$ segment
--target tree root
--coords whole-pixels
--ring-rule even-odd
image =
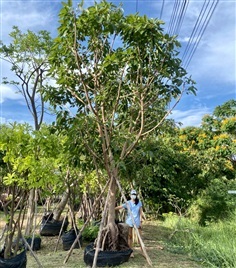
[[[127,240],[128,236],[128,230],[126,230],[126,226],[125,226],[122,224],[116,224],[110,223],[102,230],[101,239],[101,245],[100,250],[105,251],[115,251],[126,250],[129,248]],[[95,244],[96,246],[96,242],[95,240]]]

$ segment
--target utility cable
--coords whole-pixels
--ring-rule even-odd
[[[162,5],[160,15],[160,19],[161,19],[163,14],[165,2],[165,0],[163,0],[162,3]]]
[[[171,35],[172,30],[174,22],[177,7],[178,3],[178,0],[175,0],[175,1],[172,12],[170,19],[169,27],[168,30],[168,34]]]
[[[204,21],[204,23],[201,28],[199,36],[197,42],[195,43],[190,55],[189,56],[187,61],[185,65],[185,68],[186,70],[195,53],[202,38],[204,34],[207,27],[208,26],[214,12],[219,2],[219,0],[215,0],[217,1],[213,1],[209,11]]]
[[[176,35],[176,30],[178,26],[179,22],[179,20],[182,16],[181,12],[183,3],[185,2],[183,1],[182,0],[182,5],[180,5],[179,3],[178,8],[175,19],[175,23],[173,27],[172,35]]]
[[[183,22],[186,12],[189,2],[189,0],[184,0],[182,4],[182,6],[180,14],[177,25],[176,26],[175,34],[178,35],[179,35],[179,33],[181,29]]]
[[[171,31],[170,35],[174,35],[175,33],[175,25],[178,23],[176,23],[179,16],[180,1],[178,0],[177,0],[176,9],[176,11],[174,15],[172,29],[172,33]]]
[[[205,0],[205,1],[203,5],[199,15],[195,24],[193,30],[189,39],[186,47],[182,57],[182,61],[183,63],[188,54],[190,48],[192,44],[193,43],[194,43],[195,36],[197,32],[199,26],[201,22],[202,18],[204,15],[204,13],[209,3],[209,0],[207,5],[207,1],[207,0]],[[206,4],[207,6],[205,7]]]

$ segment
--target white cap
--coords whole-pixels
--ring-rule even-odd
[[[134,194],[136,195],[137,194],[135,190],[131,190],[131,195]]]

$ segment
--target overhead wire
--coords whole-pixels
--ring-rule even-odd
[[[209,5],[209,1],[210,0],[205,0],[200,12],[200,14],[199,14],[195,24],[193,30],[189,39],[186,47],[182,57],[182,59],[183,63],[188,54],[189,50],[191,47],[192,43],[194,43],[195,36],[198,30],[199,26],[201,23],[201,21],[204,15],[204,11],[205,12],[208,5]],[[206,2],[208,1],[208,3]]]
[[[205,0],[198,16],[196,22],[192,31],[189,39],[182,56],[182,66],[186,69],[189,65],[196,51],[209,23],[218,4],[220,0]],[[190,0],[175,0],[174,3],[167,32],[170,36],[177,35],[180,33],[189,4]],[[160,19],[162,18],[166,3],[165,0],[162,0],[162,4],[160,12]],[[138,12],[138,0],[136,0],[136,12]]]
[[[183,2],[182,0],[182,5],[180,13],[177,24],[176,23],[175,34],[178,35],[179,35],[180,30],[182,26],[183,22],[186,12],[187,8],[188,8],[189,0],[184,0]]]
[[[199,31],[199,33],[195,41],[190,53],[189,54],[186,60],[185,59],[185,64],[182,66],[186,69],[187,69],[198,47],[201,40],[212,17],[217,6],[219,2],[219,0],[215,0],[217,1],[213,1],[206,15],[202,25]]]
[[[175,20],[177,16],[177,10],[179,2],[179,0],[175,0],[172,12],[170,19],[169,27],[168,30],[168,34],[171,35],[172,35],[172,28],[173,30]]]
[[[176,32],[176,30],[177,28],[179,23],[179,19],[182,17],[181,10],[181,8],[182,10],[181,5],[182,7],[181,2],[184,3],[184,1],[178,1],[177,5],[177,9],[175,17],[173,21],[174,21],[172,29],[172,32],[169,34],[174,35],[178,34]]]
[[[160,15],[160,19],[161,19],[163,14],[165,2],[165,0],[163,0],[162,3],[162,5]]]
[[[215,4],[212,4],[212,8],[211,12],[209,12],[207,21],[206,22],[204,26],[203,28],[202,26],[202,32],[197,44],[194,49],[190,58],[186,66],[186,68],[187,68],[193,56],[194,55],[197,48],[206,30],[207,26],[208,26],[211,19],[217,6],[219,2],[219,0],[218,0],[213,3]]]
[[[189,0],[176,0],[174,4],[173,9],[171,16],[168,30],[168,34],[171,35],[178,35],[182,26],[183,22],[186,13],[187,7],[188,9]]]

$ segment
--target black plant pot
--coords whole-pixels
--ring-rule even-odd
[[[40,250],[41,248],[41,238],[39,237],[34,237],[34,238],[32,250],[35,251]],[[26,239],[27,242],[31,247],[32,241],[33,238],[31,237],[27,238]],[[27,249],[28,251],[28,248]]]
[[[41,238],[37,236],[38,237],[34,237],[33,247],[32,250],[35,251],[40,250],[41,248]],[[27,248],[25,249],[29,250],[28,248],[24,242],[22,238],[19,241],[19,249],[22,249]],[[25,239],[30,246],[31,246],[32,242],[32,237],[29,237],[25,238]],[[15,248],[16,246],[16,240],[15,240],[12,247]]]
[[[43,217],[42,223],[40,229],[40,235],[43,236],[54,236],[59,235],[61,228],[62,228],[63,220],[61,221],[57,221],[53,219],[49,221],[50,220],[45,220]],[[68,223],[68,218],[67,216],[64,222],[63,229],[64,233],[67,229],[69,222]]]
[[[19,254],[14,257],[13,257],[9,259],[3,259],[5,258],[0,257],[0,268],[26,268],[27,261],[26,250],[24,250]]]
[[[63,248],[65,250],[69,250],[74,242],[77,236],[75,231],[73,228],[67,232],[64,232],[62,235],[61,240],[62,238]],[[76,244],[74,248],[80,248],[82,245],[82,237],[80,234],[79,240]],[[79,230],[77,230],[77,235],[79,232]]]
[[[129,248],[130,249],[119,251],[101,251],[98,253],[97,264],[98,267],[102,267],[109,266],[109,267],[113,266],[117,266],[123,263],[128,261],[133,250]],[[95,253],[95,249],[93,248],[94,244],[95,243],[91,243],[85,248],[84,253],[84,262],[88,265],[92,266]]]

